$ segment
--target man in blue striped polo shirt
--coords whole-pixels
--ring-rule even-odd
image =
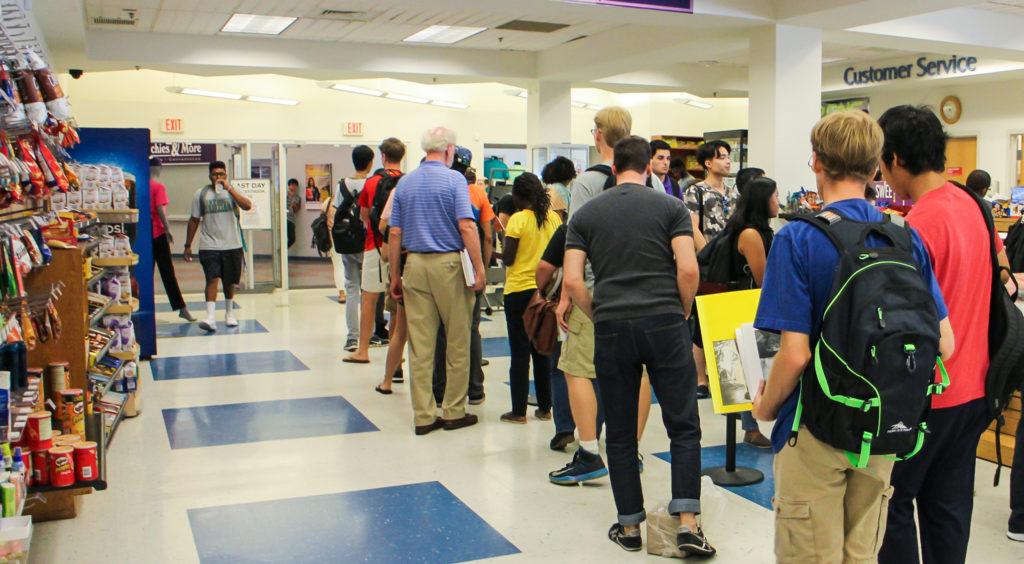
[[[411,387],[416,435],[424,435],[436,429],[454,430],[476,424],[477,416],[466,413],[469,372],[470,329],[475,292],[484,290],[485,279],[479,239],[464,176],[450,169],[456,150],[455,132],[443,127],[435,127],[424,134],[421,144],[427,156],[419,168],[403,177],[395,189],[390,223],[389,262],[391,273],[390,293],[395,300],[405,304],[411,350]],[[440,323],[444,326],[447,338],[446,360],[447,384],[442,405],[442,417],[437,417],[435,400],[432,392],[433,368],[437,334]],[[460,253],[465,248],[472,260],[475,282],[470,288],[466,286]],[[409,253],[403,276],[399,275],[400,253],[403,247]]]

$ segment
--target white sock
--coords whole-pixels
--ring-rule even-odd
[[[579,442],[580,448],[581,448],[593,454],[599,454],[598,440],[594,439],[594,440],[585,441],[581,440]]]
[[[216,303],[215,301],[207,301],[206,304],[207,315],[207,319],[212,319],[215,317]]]
[[[225,298],[225,306],[226,316],[229,317],[233,315],[233,299]]]

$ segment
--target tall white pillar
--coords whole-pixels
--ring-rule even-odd
[[[815,189],[814,175],[807,165],[811,152],[809,137],[812,127],[820,118],[822,63],[822,30],[783,25],[770,25],[755,30],[750,39],[749,88],[749,143],[748,160],[751,166],[763,168],[769,176],[777,181],[781,198],[802,188]]]
[[[533,163],[534,148],[554,144],[566,144],[571,142],[571,84],[567,81],[539,81],[531,85],[527,102],[528,108],[527,140],[531,170],[535,170],[546,163]],[[552,155],[546,155],[547,160],[551,159]]]

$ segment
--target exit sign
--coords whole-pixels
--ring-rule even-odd
[[[166,118],[162,120],[161,127],[161,132],[166,133],[183,133],[183,120],[180,118]]]
[[[346,122],[344,130],[346,136],[364,136],[364,124],[361,122]]]
[[[947,176],[963,176],[963,167],[949,167],[946,171]]]

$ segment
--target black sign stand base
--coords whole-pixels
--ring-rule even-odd
[[[726,465],[722,467],[716,467],[703,470],[701,474],[711,477],[714,483],[719,486],[743,486],[756,484],[764,481],[764,473],[754,468],[736,466],[736,450],[737,446],[736,425],[739,414],[729,413],[727,419]]]

